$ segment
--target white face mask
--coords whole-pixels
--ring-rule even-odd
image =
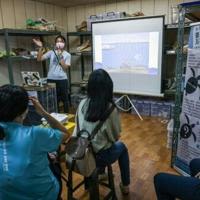
[[[57,42],[56,44],[56,48],[61,49],[63,49],[65,45],[65,43],[61,42]]]

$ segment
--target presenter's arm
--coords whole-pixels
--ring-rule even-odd
[[[71,65],[66,64],[64,60],[65,59],[61,59],[60,63],[59,63],[64,70],[68,69],[70,66]]]
[[[42,40],[41,42],[39,39],[35,39],[34,37],[33,41],[39,48],[37,57],[37,61],[43,61],[44,60],[43,56],[44,52]]]

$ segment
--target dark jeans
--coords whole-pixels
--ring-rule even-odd
[[[124,186],[128,186],[130,183],[130,174],[129,161],[129,157],[127,147],[122,142],[118,141],[116,141],[110,148],[101,151],[96,154],[96,163],[98,168],[105,168],[106,165],[111,164],[118,160],[119,165],[121,174],[121,179]]]
[[[155,175],[154,180],[154,184],[158,200],[175,200],[175,198],[178,198],[182,200],[200,200],[200,179],[193,177],[188,177],[180,176],[164,173],[159,173]],[[200,172],[200,159],[195,159],[191,161],[190,165],[191,175],[194,176],[199,172]]]
[[[61,167],[59,163],[54,163],[51,161],[50,160],[49,166],[52,172],[56,178],[59,184],[60,189],[59,192],[57,200],[61,200],[62,186],[62,179],[61,174],[62,172]]]
[[[60,113],[59,107],[59,103],[60,101],[63,102],[64,108],[64,112],[67,113],[69,112],[69,107],[68,92],[68,81],[67,79],[61,80],[56,80],[48,79],[48,83],[55,83],[56,85],[57,100],[58,110]]]

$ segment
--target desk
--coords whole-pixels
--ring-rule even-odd
[[[75,122],[66,122],[68,123],[64,124],[65,127],[72,136],[73,131],[75,127]]]
[[[73,114],[67,114],[68,118],[68,122],[63,124],[67,130],[68,130],[71,135],[72,135],[73,131],[75,127],[75,121],[74,123],[75,115]],[[46,125],[42,124],[41,125],[42,127],[46,127],[49,128],[50,127],[49,124],[44,124]]]
[[[73,114],[67,114],[68,118],[68,122],[75,122],[75,115]]]

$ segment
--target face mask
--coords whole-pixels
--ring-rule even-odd
[[[65,43],[61,42],[57,42],[56,44],[56,48],[61,49],[63,49],[65,45]]]

